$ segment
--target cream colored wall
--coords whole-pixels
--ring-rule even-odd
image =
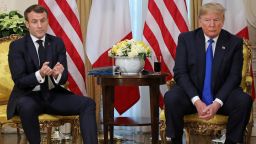
[[[36,4],[37,2],[37,0],[0,0],[0,12],[5,12],[7,11],[16,10],[22,14],[23,14],[24,10],[29,6],[33,4]]]

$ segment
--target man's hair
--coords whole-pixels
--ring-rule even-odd
[[[223,15],[223,17],[224,19],[225,9],[220,3],[207,3],[203,5],[202,6],[200,9],[199,14],[199,18],[203,15],[207,14],[208,12],[212,12],[217,13]]]
[[[25,10],[24,13],[25,20],[28,21],[28,13],[32,12],[32,11],[36,13],[44,13],[44,11],[47,15],[48,17],[48,12],[43,6],[35,4],[36,5],[32,5]]]

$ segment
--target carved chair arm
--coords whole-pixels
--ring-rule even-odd
[[[172,77],[172,79],[167,81],[166,84],[169,90],[170,89],[174,86],[175,82],[176,83],[174,79]]]

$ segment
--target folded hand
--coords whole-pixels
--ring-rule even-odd
[[[40,75],[44,78],[46,76],[51,76],[53,72],[53,70],[48,66],[49,62],[44,62],[40,70],[39,71]]]
[[[54,66],[52,76],[55,78],[57,78],[59,74],[62,74],[64,70],[64,68],[62,64],[58,62],[56,62],[58,63]]]

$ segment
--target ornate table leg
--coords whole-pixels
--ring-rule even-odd
[[[157,85],[150,85],[150,102],[151,118],[151,130],[152,140],[152,144],[158,144],[159,127],[159,94],[160,96],[159,86]]]

